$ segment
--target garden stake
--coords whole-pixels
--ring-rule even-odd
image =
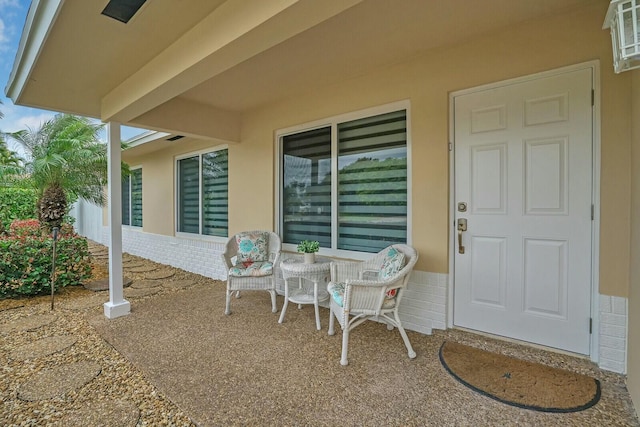
[[[51,310],[54,310],[54,294],[56,274],[56,245],[58,234],[58,227],[53,227],[53,258],[52,263],[51,286]]]

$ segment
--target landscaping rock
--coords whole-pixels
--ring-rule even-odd
[[[61,425],[68,427],[86,427],[90,426],[111,427],[132,427],[136,426],[140,417],[140,411],[136,405],[130,401],[118,400],[110,400],[108,401],[96,401],[78,410],[67,413],[61,420]]]

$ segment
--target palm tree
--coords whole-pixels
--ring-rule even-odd
[[[38,191],[38,209],[41,221],[45,221],[54,226],[58,226],[66,210],[67,201],[70,197],[74,199],[80,197],[101,206],[105,203],[104,187],[107,183],[107,156],[106,145],[100,142],[98,138],[102,125],[93,123],[88,119],[71,115],[61,114],[44,123],[38,130],[29,129],[7,134],[11,138],[23,146],[29,157],[24,164],[25,180]]]
[[[9,149],[5,140],[4,139],[5,134],[0,131],[0,187],[7,182],[10,178],[20,174],[22,164],[22,160],[17,153]],[[0,120],[5,116],[0,110]],[[0,99],[0,105],[2,105],[2,101]]]

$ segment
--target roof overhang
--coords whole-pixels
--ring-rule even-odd
[[[231,142],[239,142],[242,116],[244,112],[320,87],[370,72],[378,67],[403,61],[424,51],[458,43],[528,20],[583,6],[586,0],[538,0],[534,1],[486,0],[482,2],[409,0],[398,3],[385,0],[191,0],[184,2],[169,0],[147,1],[140,11],[126,24],[102,15],[106,0],[33,0],[6,92],[16,104],[77,114],[170,133]]]

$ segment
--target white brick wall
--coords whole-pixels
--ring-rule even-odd
[[[418,331],[427,334],[431,333],[432,328],[441,329],[446,329],[446,325],[447,285],[448,275],[439,273],[434,273],[414,270],[409,281],[408,287],[403,300],[400,315],[404,325],[409,329]]]
[[[208,277],[221,280],[226,280],[226,270],[223,265],[221,258],[225,244],[206,240],[196,240],[152,234],[143,232],[134,228],[123,227],[123,252],[143,257],[159,263],[166,264]],[[102,240],[103,244],[108,244],[109,228],[104,226]]]
[[[626,373],[627,327],[627,299],[620,297],[600,295],[599,308],[600,323],[599,330],[599,366],[604,369],[623,374]]]

